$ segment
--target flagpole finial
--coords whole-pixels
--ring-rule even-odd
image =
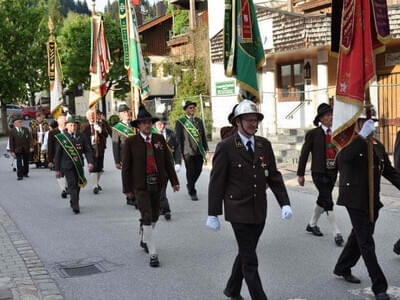
[[[92,16],[96,15],[95,14],[95,11],[96,1],[94,0],[92,0]]]

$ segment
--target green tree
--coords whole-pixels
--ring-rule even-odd
[[[58,38],[65,82],[70,90],[75,90],[79,85],[83,85],[84,89],[90,89],[90,77],[89,70],[91,50],[90,42],[91,38],[90,20],[89,16],[70,13],[65,21],[62,29]],[[117,97],[124,98],[126,93],[129,92],[130,88],[126,70],[124,69],[123,60],[122,40],[120,26],[109,14],[104,14],[104,21],[105,35],[109,45],[111,60],[111,66],[109,74],[107,76],[107,94],[112,87]]]
[[[6,116],[6,103],[28,102],[33,99],[34,93],[42,90],[48,87],[47,72],[47,59],[45,43],[48,39],[47,18],[46,8],[42,1],[24,0],[18,1],[0,1],[0,71],[2,75],[0,78],[0,94],[2,125],[3,131],[7,131]]]

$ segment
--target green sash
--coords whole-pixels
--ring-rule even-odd
[[[187,118],[185,117],[183,117],[177,120],[182,124],[185,129],[195,142],[197,145],[203,158],[204,163],[205,162],[207,161],[206,156],[205,150],[204,150],[199,132],[192,122]]]
[[[130,136],[134,135],[134,131],[129,127],[123,123],[121,122],[120,122],[113,126],[113,129],[120,133],[121,134],[126,137],[130,137]]]
[[[60,145],[71,159],[75,167],[78,174],[78,186],[82,188],[87,184],[87,181],[84,175],[83,163],[80,156],[78,151],[74,145],[68,138],[65,134],[61,133],[60,133],[55,136],[57,140]]]

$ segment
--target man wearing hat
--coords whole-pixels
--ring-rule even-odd
[[[231,275],[224,290],[224,294],[232,299],[243,299],[240,294],[243,278],[246,282],[252,299],[261,300],[267,300],[258,271],[258,261],[256,251],[258,241],[264,229],[267,214],[266,185],[270,187],[282,209],[281,217],[288,220],[292,215],[289,198],[281,174],[276,167],[275,157],[270,143],[267,139],[255,135],[259,122],[263,120],[263,115],[257,111],[256,104],[249,100],[243,100],[235,109],[232,121],[238,129],[237,133],[221,141],[217,146],[213,159],[208,192],[208,217],[206,225],[214,230],[220,230],[220,223],[218,217],[224,210],[225,220],[231,222],[239,249],[233,266]]]
[[[33,146],[34,150],[31,163],[35,163],[37,167],[43,166],[47,169],[48,163],[47,153],[41,151],[41,147],[43,143],[46,132],[50,130],[49,124],[46,122],[44,114],[39,110],[36,114],[36,120],[32,120],[30,124],[32,134]]]
[[[177,120],[175,127],[176,137],[183,155],[186,171],[187,184],[188,192],[191,198],[191,200],[196,201],[198,200],[197,192],[195,188],[195,184],[201,174],[203,163],[207,161],[208,155],[208,146],[204,127],[202,122],[199,118],[195,117],[195,111],[197,104],[187,100],[183,108],[186,113],[186,115]]]
[[[332,192],[337,178],[337,168],[335,164],[336,148],[331,142],[332,110],[331,106],[325,103],[321,103],[317,109],[318,113],[314,120],[315,128],[307,132],[300,156],[297,170],[298,182],[300,186],[304,186],[305,180],[304,174],[310,152],[312,156],[311,169],[312,179],[319,193],[311,219],[307,225],[306,230],[316,236],[323,236],[317,224],[321,215],[326,212],[328,220],[332,229],[334,240],[337,246],[341,246],[344,241],[341,233],[337,225],[333,208]]]
[[[83,124],[80,129],[81,133],[85,135],[87,140],[91,143],[94,162],[94,168],[90,172],[92,177],[93,183],[93,193],[98,194],[103,188],[99,185],[100,177],[103,172],[104,164],[104,157],[106,146],[107,139],[108,135],[107,129],[105,123],[100,119],[96,119],[96,114],[94,110],[88,110],[86,114],[87,119],[88,123]]]
[[[113,153],[115,165],[117,169],[122,170],[122,156],[123,148],[125,144],[127,138],[134,135],[134,128],[131,127],[132,115],[130,109],[125,103],[119,106],[118,110],[120,118],[120,122],[114,125],[112,129],[112,137]],[[137,206],[136,201],[134,195],[131,199],[127,197],[127,205]]]
[[[16,158],[17,164],[17,180],[21,180],[25,177],[28,177],[29,169],[29,156],[32,151],[33,153],[32,138],[31,134],[28,128],[22,126],[22,120],[19,116],[14,119],[14,128],[10,129],[9,146],[11,155]]]
[[[220,133],[221,139],[227,138],[228,137],[236,133],[237,132],[237,128],[233,122],[232,121],[234,114],[235,108],[236,108],[238,104],[236,104],[233,108],[231,113],[228,116],[228,122],[232,125],[223,127],[220,129]]]
[[[347,210],[353,227],[349,237],[334,269],[334,274],[342,277],[347,281],[351,283],[360,283],[359,279],[353,275],[351,270],[362,256],[372,282],[372,290],[377,300],[386,300],[390,299],[386,292],[388,287],[388,283],[378,262],[375,250],[375,245],[373,237],[374,229],[382,204],[379,197],[381,177],[382,175],[400,190],[400,174],[393,168],[383,145],[377,140],[373,138],[373,149],[374,205],[373,209],[375,222],[371,223],[369,213],[370,208],[369,203],[369,194],[367,137],[375,132],[374,119],[367,120],[365,114],[362,114],[356,122],[356,134],[350,144],[341,150],[337,156],[337,164],[340,175],[339,182],[339,195],[337,204],[344,206]]]
[[[66,120],[67,120],[66,116],[62,114],[57,119],[57,121],[58,127],[54,129],[49,131],[48,138],[48,152],[49,168],[52,169],[54,168],[54,158],[57,145],[57,141],[55,136],[60,133],[64,133],[66,129]],[[61,191],[61,197],[66,199],[67,195],[67,184],[65,176],[62,175],[60,178],[57,178],[57,181],[60,187]]]
[[[179,148],[179,144],[177,142],[174,132],[166,127],[167,118],[164,118],[156,122],[156,126],[157,132],[163,136],[166,141],[168,149],[169,149],[172,162],[175,166],[175,171],[179,173],[181,166],[181,152]],[[161,192],[160,209],[160,214],[164,216],[166,220],[170,220],[171,216],[171,212],[166,192],[167,186],[166,184]]]
[[[150,267],[159,267],[159,262],[154,240],[153,233],[160,211],[160,197],[162,189],[167,183],[167,179],[170,180],[174,191],[179,191],[179,184],[166,142],[162,135],[152,133],[152,126],[158,119],[152,117],[142,104],[138,111],[137,119],[132,122],[133,126],[139,129],[139,134],[127,138],[123,152],[122,169],[123,192],[129,199],[135,194],[138,207],[141,214],[140,224],[141,230],[141,239],[140,244],[150,255]]]
[[[87,161],[89,171],[93,170],[93,159],[91,146],[85,135],[81,134],[77,129],[78,121],[72,116],[67,119],[67,125],[66,123],[67,130],[63,133],[59,133],[55,136],[57,143],[55,155],[54,159],[56,178],[60,178],[62,174],[66,177],[70,199],[70,204],[73,211],[76,214],[80,214],[79,199],[80,188],[82,188],[88,183],[84,175],[84,166],[83,153],[84,153]]]

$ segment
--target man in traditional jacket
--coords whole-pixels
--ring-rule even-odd
[[[10,131],[9,143],[10,151],[11,155],[16,158],[17,164],[17,180],[21,180],[25,177],[30,177],[28,176],[29,170],[29,157],[30,153],[34,151],[32,143],[32,137],[30,132],[28,128],[22,126],[22,120],[19,116],[14,119],[14,127]]]
[[[131,127],[132,115],[130,109],[125,103],[119,106],[118,110],[120,117],[120,122],[114,125],[112,129],[112,137],[113,153],[115,165],[117,169],[122,170],[122,156],[123,148],[125,144],[127,138],[134,135],[134,128]],[[137,206],[136,201],[134,195],[131,199],[127,197],[127,205]]]
[[[58,126],[59,127],[54,129],[49,132],[48,137],[47,143],[48,145],[48,153],[49,167],[50,169],[54,169],[54,159],[57,142],[55,136],[60,133],[64,133],[66,129],[66,121],[67,119],[65,115],[60,115],[57,119]],[[67,184],[65,176],[62,175],[60,178],[57,178],[57,181],[61,190],[61,197],[66,199],[67,195]]]
[[[188,192],[193,202],[198,200],[197,192],[195,186],[195,185],[202,171],[203,163],[207,161],[208,155],[208,147],[205,130],[202,122],[199,118],[195,117],[195,111],[197,104],[187,100],[183,108],[186,113],[185,115],[176,121],[175,130],[177,140],[184,159],[186,171],[187,185]]]
[[[81,133],[85,135],[87,140],[90,142],[92,149],[94,164],[93,170],[90,171],[93,181],[93,193],[98,194],[103,188],[99,185],[100,177],[103,172],[104,162],[104,155],[106,146],[106,142],[108,135],[106,126],[102,120],[97,118],[94,110],[88,110],[86,114],[87,119],[89,123],[82,124],[80,129]]]
[[[166,142],[162,135],[152,133],[152,126],[158,119],[152,117],[142,104],[138,111],[137,119],[132,122],[133,126],[139,129],[139,134],[132,136],[127,139],[123,150],[122,169],[123,193],[130,198],[135,194],[138,207],[141,214],[141,239],[140,244],[143,249],[150,254],[150,267],[159,267],[159,262],[153,234],[154,229],[160,213],[160,195],[169,178],[174,191],[179,191],[179,184]]]
[[[231,223],[238,245],[238,253],[233,266],[231,275],[224,290],[224,294],[232,299],[243,299],[240,293],[243,279],[245,278],[252,300],[267,300],[258,271],[258,261],[256,251],[257,244],[265,226],[267,208],[266,193],[266,185],[270,187],[282,209],[281,217],[288,220],[292,215],[289,198],[281,174],[277,169],[274,154],[270,143],[267,139],[255,135],[259,122],[263,120],[263,115],[257,111],[256,104],[249,100],[243,100],[235,109],[232,121],[238,129],[237,133],[221,141],[217,146],[214,156],[208,191],[208,213],[207,226],[218,231],[220,227],[218,216],[224,211],[226,221]]]
[[[383,145],[377,140],[373,138],[373,157],[374,197],[373,202],[374,222],[371,223],[370,218],[368,164],[367,137],[375,132],[374,120],[366,120],[365,114],[358,119],[356,126],[356,130],[357,134],[349,145],[344,148],[338,153],[337,160],[337,164],[340,175],[339,182],[339,195],[337,204],[346,207],[353,227],[349,237],[334,269],[334,274],[341,276],[347,281],[353,283],[360,283],[360,280],[352,274],[351,270],[362,256],[372,282],[372,290],[377,300],[387,300],[391,298],[386,294],[388,286],[384,273],[379,265],[375,251],[375,246],[373,235],[376,222],[378,218],[380,208],[383,206],[380,200],[380,190],[381,176],[383,176],[400,190],[400,174],[393,168]]]
[[[84,153],[88,164],[88,168],[90,172],[93,168],[93,159],[91,146],[85,135],[82,134],[77,130],[78,122],[72,115],[67,121],[67,130],[63,133],[58,133],[55,137],[57,141],[56,151],[55,153],[54,162],[56,174],[56,178],[60,178],[63,173],[66,178],[68,186],[68,191],[70,195],[70,204],[73,211],[76,215],[80,213],[79,200],[80,188],[82,188],[88,183],[84,175],[84,164],[83,155]]]
[[[169,150],[171,154],[172,161],[175,166],[175,171],[179,173],[181,166],[181,152],[179,148],[179,144],[177,143],[175,135],[173,131],[167,128],[166,129],[166,125],[167,119],[165,118],[156,123],[156,128],[158,133],[162,135],[166,141]],[[171,220],[171,212],[169,203],[166,192],[167,186],[166,184],[161,192],[160,209],[160,214],[164,216],[166,220]]]
[[[38,167],[44,166],[46,169],[48,165],[48,159],[46,153],[40,149],[43,143],[46,132],[50,130],[49,124],[47,122],[43,113],[40,111],[36,113],[36,120],[32,120],[30,124],[32,134],[33,146],[34,150],[31,162],[36,164],[37,168]]]
[[[331,227],[334,239],[336,245],[341,246],[344,241],[335,219],[335,215],[333,208],[332,192],[337,178],[337,169],[335,163],[336,150],[335,146],[331,143],[332,109],[329,104],[323,103],[317,108],[318,113],[314,120],[315,128],[307,132],[299,160],[297,173],[299,186],[304,186],[305,180],[304,174],[310,152],[312,156],[311,171],[313,181],[319,193],[310,222],[307,225],[306,230],[316,236],[323,236],[317,224],[321,215],[325,212]]]

